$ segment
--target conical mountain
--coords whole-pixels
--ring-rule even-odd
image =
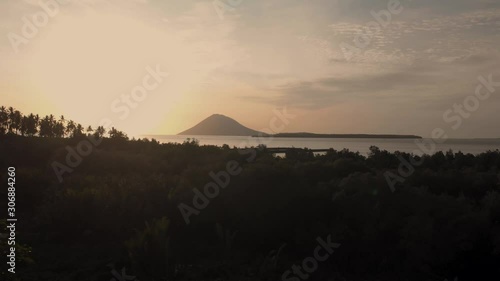
[[[179,135],[210,135],[233,136],[252,136],[256,135],[261,134],[260,132],[253,130],[242,125],[235,120],[226,116],[218,114],[214,114],[199,123],[193,127],[183,132],[179,133]]]

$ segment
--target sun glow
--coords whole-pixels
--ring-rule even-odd
[[[112,14],[88,12],[75,15],[60,15],[50,27],[51,31],[44,34],[36,41],[30,59],[29,67],[26,71],[28,77],[56,109],[67,114],[71,118],[87,124],[96,124],[103,118],[108,118],[114,121],[115,125],[133,135],[146,132],[159,126],[170,106],[189,89],[186,85],[194,84],[196,79],[191,70],[196,69],[195,61],[188,46],[182,44],[182,38],[177,37],[165,27],[152,26],[141,20]],[[146,105],[137,106],[127,120],[120,119],[118,114],[110,109],[114,100],[121,99],[122,95],[129,95],[133,88],[142,84],[142,79],[147,74],[146,67],[154,68],[160,66],[162,71],[170,73],[174,79],[168,79],[151,93],[145,101]]]

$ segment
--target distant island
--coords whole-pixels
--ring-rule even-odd
[[[223,136],[241,136],[264,137],[291,138],[362,138],[385,139],[421,139],[422,137],[414,135],[375,134],[319,134],[303,132],[293,133],[280,133],[271,135],[251,129],[241,124],[232,118],[219,114],[213,114],[196,125],[191,128],[180,133],[177,135],[186,135],[193,136],[200,135]]]
[[[254,137],[266,137],[289,138],[368,138],[389,139],[420,139],[423,137],[412,135],[404,135],[382,134],[320,134],[301,132],[299,133],[281,133],[272,135],[264,134],[254,135]]]
[[[227,136],[245,136],[262,135],[263,133],[246,127],[241,124],[235,120],[229,117],[219,114],[214,114],[209,117],[205,119],[193,127],[178,134],[179,135],[204,135]]]

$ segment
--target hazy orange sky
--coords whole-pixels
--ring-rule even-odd
[[[500,82],[500,1],[486,0],[401,1],[398,14],[392,14],[386,25],[367,34],[369,42],[357,56],[347,59],[341,47],[352,43],[379,11],[388,9],[389,0],[314,0],[262,0],[220,1],[235,4],[221,16],[213,1],[167,0],[89,0],[43,1],[1,0],[0,5],[0,31],[3,35],[0,44],[0,104],[15,107],[24,113],[63,115],[80,123],[95,125],[104,118],[112,119],[113,125],[132,135],[145,134],[175,134],[188,128],[214,113],[227,115],[247,126],[257,130],[267,127],[275,108],[285,107],[297,116],[284,131],[305,131],[327,133],[384,133],[429,135],[434,127],[444,127],[451,137],[500,137],[500,88],[454,131],[443,119],[443,113],[474,93],[480,75]],[[125,104],[123,98],[142,85],[149,74],[148,68],[170,73],[157,86],[147,90],[146,96],[125,114],[116,108]],[[33,14],[38,22],[35,32],[29,28],[33,21]]]

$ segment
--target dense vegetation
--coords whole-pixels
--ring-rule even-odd
[[[309,276],[308,280],[455,280],[498,280],[500,273],[500,151],[496,151],[475,155],[448,152],[419,157],[403,153],[389,153],[373,147],[368,157],[345,150],[341,151],[330,150],[324,155],[315,155],[307,150],[290,151],[285,157],[277,157],[268,152],[264,146],[243,150],[227,147],[199,146],[194,140],[181,144],[161,144],[153,140],[133,140],[104,138],[102,143],[59,183],[51,165],[54,160],[64,162],[66,146],[76,146],[83,136],[40,138],[7,134],[0,137],[0,181],[6,183],[7,167],[16,166],[16,184],[18,219],[17,239],[21,246],[18,255],[17,280],[120,280],[112,274],[112,268],[121,273],[122,268],[142,281],[153,280],[282,280],[283,273],[313,254],[318,238],[330,236],[340,247]],[[227,162],[236,161],[241,169],[209,204],[196,215],[191,215],[187,224],[178,207],[182,203],[193,206],[194,189],[200,190],[214,179],[209,174],[227,170]],[[423,163],[392,192],[383,174],[387,171],[397,172],[400,161],[399,157],[417,159]],[[6,188],[1,188],[0,204],[6,207]],[[2,262],[2,281],[10,278]],[[2,240],[2,256],[7,252]]]

